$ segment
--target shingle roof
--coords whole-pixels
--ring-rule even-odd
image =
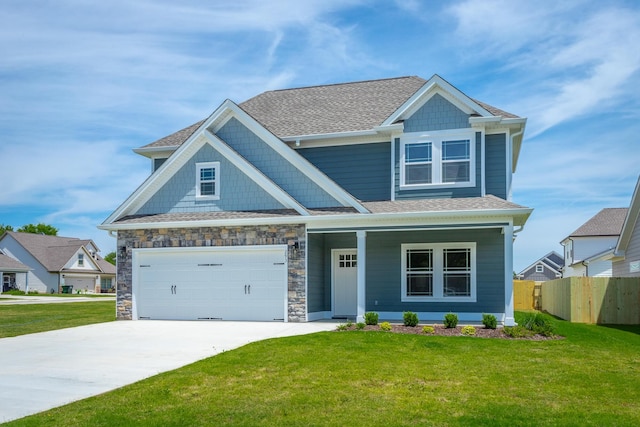
[[[54,272],[61,271],[65,265],[81,247],[91,243],[91,240],[83,240],[76,238],[17,232],[6,232],[11,236],[30,253],[49,271]],[[116,268],[112,266],[113,274]]]
[[[527,208],[491,195],[483,197],[435,199],[407,200],[368,202],[361,203],[373,214],[388,214],[471,211],[525,209]],[[177,213],[126,216],[115,222],[119,224],[137,224],[192,221],[229,220],[250,218],[256,219],[290,217],[296,221],[304,218],[294,210],[269,210],[267,211],[234,211],[212,212]],[[333,207],[335,208],[308,209],[309,213],[314,216],[353,214],[358,214],[355,209],[347,207]],[[368,214],[361,214],[365,219]]]
[[[381,124],[428,81],[416,76],[403,77],[268,91],[260,94],[238,105],[267,129],[279,138],[298,136],[370,130]],[[191,136],[204,121],[201,121],[147,145],[141,148],[148,148],[178,146]],[[473,100],[494,115],[509,118],[518,117],[482,102]]]
[[[594,216],[567,237],[593,236],[615,236],[620,235],[628,209],[629,208],[605,208]]]
[[[4,254],[0,254],[0,271],[4,272],[15,271],[27,271],[31,269],[29,267],[10,257]]]

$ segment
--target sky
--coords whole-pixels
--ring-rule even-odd
[[[131,151],[205,118],[226,99],[241,102],[267,90],[414,75],[427,79],[436,73],[469,96],[528,119],[523,146],[513,184],[513,202],[535,209],[514,245],[514,271],[519,271],[554,249],[561,253],[560,241],[604,207],[628,207],[640,170],[640,1],[588,0],[462,0],[458,1],[380,0],[202,0],[110,0],[106,2],[76,0],[5,0],[0,3],[0,224],[14,226],[43,222],[59,228],[59,235],[94,239],[104,255],[115,249],[116,240],[97,228],[150,174],[150,161]]]

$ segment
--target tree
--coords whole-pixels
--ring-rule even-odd
[[[48,224],[39,223],[36,225],[32,224],[28,224],[21,227],[16,231],[19,232],[30,233],[37,234],[42,234],[56,236],[58,232],[58,229]]]
[[[114,265],[116,265],[116,253],[114,252],[109,252],[104,258],[104,260]]]
[[[13,227],[10,225],[8,225],[0,224],[0,236],[6,232],[7,231],[13,231]]]

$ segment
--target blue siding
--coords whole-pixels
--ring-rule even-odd
[[[400,190],[400,139],[396,138],[395,143],[395,166],[394,168],[396,199],[439,198],[478,197],[482,195],[482,190],[481,185],[482,181],[481,154],[481,133],[476,131],[475,166],[476,179],[474,187],[452,188],[424,189]]]
[[[303,205],[308,208],[331,207],[342,205],[328,194],[317,184],[296,168],[236,119],[232,118],[218,131],[217,135],[230,146]],[[285,146],[285,150],[290,148]]]
[[[284,208],[281,204],[212,147],[206,144],[158,191],[135,214],[149,214],[191,212],[226,211],[278,209]],[[220,161],[220,200],[196,200],[195,196],[196,174],[196,163]]]
[[[452,129],[460,129],[470,127],[469,120],[469,115],[465,113],[456,107],[439,94],[436,94],[409,118],[404,121],[404,132],[418,132],[430,130],[430,131]]]
[[[499,229],[481,230],[401,232],[393,233],[389,232],[367,233],[366,287],[366,311],[385,311],[400,312],[404,311],[425,312],[442,312],[450,311],[459,313],[470,312],[503,312],[505,303],[504,290],[504,238]],[[476,242],[477,292],[477,303],[449,302],[417,303],[401,302],[401,243],[441,243],[444,242]],[[377,299],[378,305],[374,305]]]
[[[507,188],[506,179],[507,175],[506,156],[506,134],[485,135],[485,147],[486,151],[485,156],[486,193],[494,195],[507,200]]]
[[[363,144],[300,149],[296,151],[303,156],[337,183],[357,198],[364,201],[390,200],[391,182],[390,174],[388,173],[391,162],[390,142],[382,143]]]

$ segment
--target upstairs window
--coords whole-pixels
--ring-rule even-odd
[[[474,170],[475,148],[473,132],[464,131],[460,133],[447,132],[417,133],[406,134],[401,140],[400,179],[401,187],[410,188],[451,187],[467,187],[475,185],[475,174]]]
[[[544,266],[541,264],[537,264],[536,267],[536,273],[543,273],[544,271]]]
[[[209,162],[205,163],[196,163],[196,198],[203,199],[219,199],[219,190],[220,186],[219,171],[219,162]]]
[[[84,265],[84,254],[78,254],[77,259],[77,264],[79,267],[83,267]]]

